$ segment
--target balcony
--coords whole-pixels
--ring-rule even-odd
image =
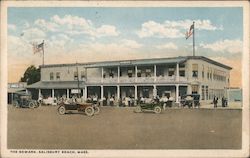
[[[119,83],[154,83],[155,79],[154,77],[137,77],[137,79],[134,77],[124,77],[124,76],[119,78]],[[87,83],[113,83],[118,83],[118,79],[117,77],[111,78],[104,78],[103,77],[103,82],[102,81],[102,79],[99,77],[91,77],[87,79]],[[156,79],[156,83],[171,83],[176,82],[176,76],[157,76]],[[188,82],[187,77],[180,76],[179,78],[179,82]]]
[[[154,77],[137,77],[137,83],[150,83],[154,82]]]
[[[118,82],[118,78],[116,77],[112,77],[114,78],[111,77],[109,78],[103,78],[103,83],[117,83]]]
[[[101,77],[88,77],[87,79],[87,83],[101,83],[102,79],[101,81]]]
[[[120,83],[135,83],[135,77],[120,77],[119,80],[120,78]]]
[[[174,76],[159,76],[157,77],[156,78],[156,82],[172,82],[176,81],[176,77]]]

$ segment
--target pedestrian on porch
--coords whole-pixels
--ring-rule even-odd
[[[214,104],[214,108],[217,108],[218,98],[219,97],[214,96],[213,102]]]

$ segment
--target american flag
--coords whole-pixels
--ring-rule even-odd
[[[39,51],[44,51],[44,40],[43,42],[39,44],[33,43],[33,50],[34,54],[41,52]]]
[[[189,31],[186,32],[186,39],[188,39],[193,33],[194,28],[194,24],[193,23],[190,27]]]

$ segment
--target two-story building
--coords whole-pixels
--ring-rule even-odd
[[[108,99],[112,97],[117,101],[126,97],[137,99],[142,97],[145,98],[152,98],[158,95],[159,97],[166,96],[174,97],[176,102],[179,102],[179,97],[185,94],[196,93],[200,94],[202,100],[211,100],[214,96],[221,97],[225,95],[226,88],[229,88],[230,78],[230,73],[231,67],[202,56],[179,56],[181,57],[167,58],[160,58],[116,61],[109,61],[85,63],[44,65],[40,66],[41,70],[41,81],[28,86],[28,90],[31,91],[34,97],[38,98],[39,95],[55,97],[60,97],[64,95],[68,98],[79,92],[82,98],[86,99],[92,96],[97,96],[99,100]]]

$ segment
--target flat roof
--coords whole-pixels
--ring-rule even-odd
[[[224,68],[229,70],[233,69],[231,67],[213,60],[203,56],[178,56],[180,57],[161,58],[142,59],[127,60],[109,61],[94,62],[78,63],[60,64],[56,64],[40,65],[40,68],[59,67],[70,66],[74,66],[78,65],[79,66],[83,66],[87,68],[103,67],[120,66],[125,66],[142,65],[161,64],[166,64],[166,63],[170,64],[179,63],[183,63],[191,59],[203,60],[207,62]]]

